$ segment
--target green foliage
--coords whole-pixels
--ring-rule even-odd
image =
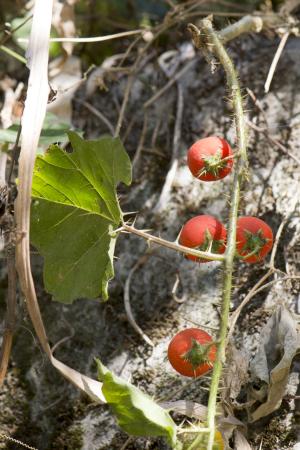
[[[69,138],[74,152],[68,153],[53,144],[44,156],[38,156],[35,165],[32,189],[31,240],[44,257],[44,281],[46,290],[52,294],[56,300],[67,303],[81,297],[95,298],[101,295],[104,299],[108,298],[107,288],[108,282],[113,276],[113,256],[116,237],[112,232],[120,224],[122,216],[116,193],[116,186],[121,181],[128,185],[131,181],[131,167],[129,158],[118,138],[104,137],[95,141],[85,141],[77,133],[69,132]]]
[[[96,360],[98,368],[98,376],[103,385],[102,391],[108,404],[111,406],[113,412],[116,416],[120,427],[126,432],[131,435],[138,436],[165,436],[173,448],[179,448],[176,436],[176,426],[168,412],[157,404],[147,395],[142,392],[137,388],[129,383],[116,376],[111,372],[98,360]]]
[[[25,51],[27,50],[28,44],[27,42],[19,42],[18,39],[20,38],[29,39],[32,24],[32,20],[30,19],[26,21],[29,15],[27,14],[22,17],[15,17],[11,22],[11,28],[17,30],[13,34],[13,38],[17,45]],[[61,44],[56,42],[51,42],[49,48],[50,56],[55,57],[62,53]],[[51,31],[51,37],[58,37],[56,32],[53,28]]]
[[[43,153],[45,149],[49,147],[53,142],[58,142],[65,145],[68,141],[68,137],[66,133],[68,132],[70,125],[61,121],[57,116],[53,114],[48,112],[46,115],[40,137],[39,142],[38,149],[38,153]],[[19,125],[15,124],[6,129],[0,129],[0,142],[15,143],[17,136]]]

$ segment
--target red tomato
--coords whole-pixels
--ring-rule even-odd
[[[262,261],[267,254],[271,249],[273,245],[273,234],[271,228],[262,220],[255,217],[245,216],[238,219],[237,223],[236,246],[238,255],[244,257],[250,254],[252,255],[243,259],[246,263],[254,263]]]
[[[210,250],[212,252],[221,254],[225,252],[226,230],[222,223],[213,217],[208,215],[199,215],[189,220],[183,227],[180,234],[179,241],[180,244],[190,248],[194,248],[199,250],[206,251]],[[188,259],[204,263],[210,261],[191,255],[186,255]]]
[[[227,141],[218,137],[208,137],[197,141],[192,145],[188,151],[188,167],[193,175],[200,180],[205,181],[215,181],[223,178],[230,173],[233,165],[233,153],[231,148]]]
[[[197,377],[206,373],[212,368],[216,355],[216,346],[212,343],[213,341],[211,336],[202,329],[190,328],[182,331],[176,334],[171,341],[168,347],[168,359],[174,369],[182,375],[190,377]]]

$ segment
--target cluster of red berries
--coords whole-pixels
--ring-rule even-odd
[[[168,359],[175,370],[184,376],[195,377],[202,375],[212,368],[216,355],[216,347],[210,335],[203,330],[195,328],[189,328],[177,333],[170,342],[168,349]],[[196,141],[188,151],[188,166],[192,174],[198,179],[204,181],[214,181],[222,179],[231,172],[234,160],[233,152],[229,144],[223,139],[216,137],[210,137]],[[273,246],[273,234],[271,228],[263,221],[256,217],[245,216],[238,218],[236,234],[236,254],[247,263],[256,263],[262,261]],[[226,230],[223,224],[213,217],[208,215],[200,215],[191,219],[183,226],[179,238],[179,243],[187,247],[213,253],[222,254],[226,249]],[[191,255],[187,255],[188,259],[202,263],[209,262],[208,260]]]
[[[209,137],[197,141],[192,145],[188,151],[188,166],[192,174],[198,179],[204,181],[214,181],[222,179],[231,172],[234,158],[232,150],[227,141],[218,137]],[[248,263],[256,263],[262,261],[267,254],[271,250],[273,243],[273,234],[271,228],[263,221],[256,217],[247,216],[238,218],[237,224],[236,245],[237,255]],[[221,254],[225,252],[226,246],[226,230],[223,224],[213,217],[208,215],[199,215],[189,220],[182,228],[179,239],[179,243],[187,247],[209,252]],[[189,255],[186,258],[203,263],[209,262],[209,260]]]

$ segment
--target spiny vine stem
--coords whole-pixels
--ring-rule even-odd
[[[143,238],[149,242],[149,243],[153,242],[157,244],[182,253],[195,256],[201,258],[206,259],[210,261],[224,261],[225,259],[224,254],[217,254],[209,252],[200,251],[195,249],[186,247],[176,243],[177,242],[171,242],[158,237],[152,235],[142,230],[136,229],[135,227],[128,225],[125,222],[118,231],[126,231],[139,236]]]
[[[238,79],[234,66],[221,41],[220,36],[213,28],[210,18],[204,18],[200,24],[200,29],[191,24],[188,27],[192,34],[193,39],[196,46],[204,50],[206,54],[210,53],[219,60],[225,71],[228,85],[233,104],[238,150],[234,170],[234,175],[231,190],[231,200],[229,218],[229,224],[227,238],[227,246],[225,254],[223,279],[221,320],[216,359],[214,364],[208,404],[207,423],[209,430],[209,434],[207,450],[212,450],[214,441],[217,397],[223,364],[225,360],[226,339],[228,326],[229,312],[231,296],[233,271],[236,241],[236,228],[241,184],[247,172],[247,139],[242,97]],[[196,450],[198,445],[202,438],[200,434],[190,446],[188,450]]]

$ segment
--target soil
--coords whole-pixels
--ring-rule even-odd
[[[219,325],[222,269],[220,263],[197,264],[169,250],[148,245],[138,237],[125,234],[118,239],[115,267],[116,275],[110,286],[110,299],[106,304],[96,300],[81,299],[68,306],[56,303],[43,291],[41,258],[33,253],[32,258],[40,305],[51,346],[64,337],[71,336],[56,350],[56,356],[67,364],[88,375],[96,377],[94,357],[98,357],[113,371],[156,398],[173,400],[188,399],[203,404],[207,403],[209,379],[205,377],[190,382],[174,372],[166,358],[167,343],[177,331],[190,326],[200,326],[216,337]],[[146,229],[171,241],[176,239],[183,223],[197,214],[212,214],[227,223],[231,176],[214,183],[203,183],[193,179],[186,165],[186,150],[197,138],[213,135],[223,136],[234,146],[235,139],[231,106],[227,96],[224,74],[220,67],[214,75],[204,59],[197,53],[194,65],[180,79],[183,95],[183,113],[177,171],[168,201],[160,210],[155,209],[171,162],[178,90],[175,83],[149,108],[141,154],[134,168],[134,180],[130,188],[120,187],[120,200],[123,211],[138,211],[135,227]],[[277,39],[260,34],[242,37],[229,44],[230,52],[239,71],[249,120],[261,127],[265,127],[263,116],[246,94],[246,88],[251,89],[260,101],[267,120],[269,135],[281,142],[285,151],[271,144],[262,132],[256,132],[249,128],[249,178],[243,189],[240,213],[248,215],[256,215],[267,222],[275,233],[285,217],[290,214],[299,191],[299,165],[288,155],[287,151],[300,158],[300,40],[291,36],[277,67],[269,94],[264,94],[264,83],[278,43]],[[93,404],[57,373],[44,356],[35,337],[20,293],[18,312],[18,322],[9,372],[0,396],[0,432],[40,450],[122,450],[128,438],[118,427],[107,406]],[[246,415],[236,413],[246,425],[244,432],[253,449],[274,450],[292,449],[300,439],[299,425],[300,421],[299,404],[293,398],[299,391],[299,374],[300,360],[296,358],[292,365],[286,395],[279,408],[269,416],[248,425]],[[234,344],[251,358],[255,355],[265,322],[282,302],[294,313],[299,314],[299,286],[294,279],[284,283],[277,283],[257,294],[243,310],[235,328]],[[158,58],[163,52],[174,48],[158,47],[148,55],[143,68],[134,79],[121,132],[125,147],[133,159],[141,137],[145,116],[142,104],[169,81],[158,65]],[[105,76],[106,92],[98,88],[88,97],[84,83],[75,94],[73,105],[73,125],[83,130],[87,138],[95,138],[108,131],[106,125],[75,100],[87,101],[104,114],[112,124],[116,124],[127,81],[127,75]],[[291,275],[299,275],[300,229],[299,209],[286,225],[280,239],[275,263],[277,268]],[[237,307],[250,289],[267,270],[267,263],[249,265],[238,262],[235,271],[235,283],[232,300],[232,311]],[[133,330],[126,317],[123,299],[124,285],[132,268],[147,253],[147,258],[133,273],[130,288],[130,302],[137,323],[155,344],[153,349]],[[132,438],[125,448],[129,450],[168,450],[166,442],[156,439]],[[0,434],[0,449],[20,449],[18,444],[3,440]],[[188,37],[183,35],[176,49],[183,51],[183,44],[188,44]],[[175,299],[171,292],[178,276],[180,281]],[[173,417],[179,424],[184,417],[174,412]],[[1,290],[5,288],[6,278],[3,272]],[[0,312],[4,314],[5,304],[1,299]]]

